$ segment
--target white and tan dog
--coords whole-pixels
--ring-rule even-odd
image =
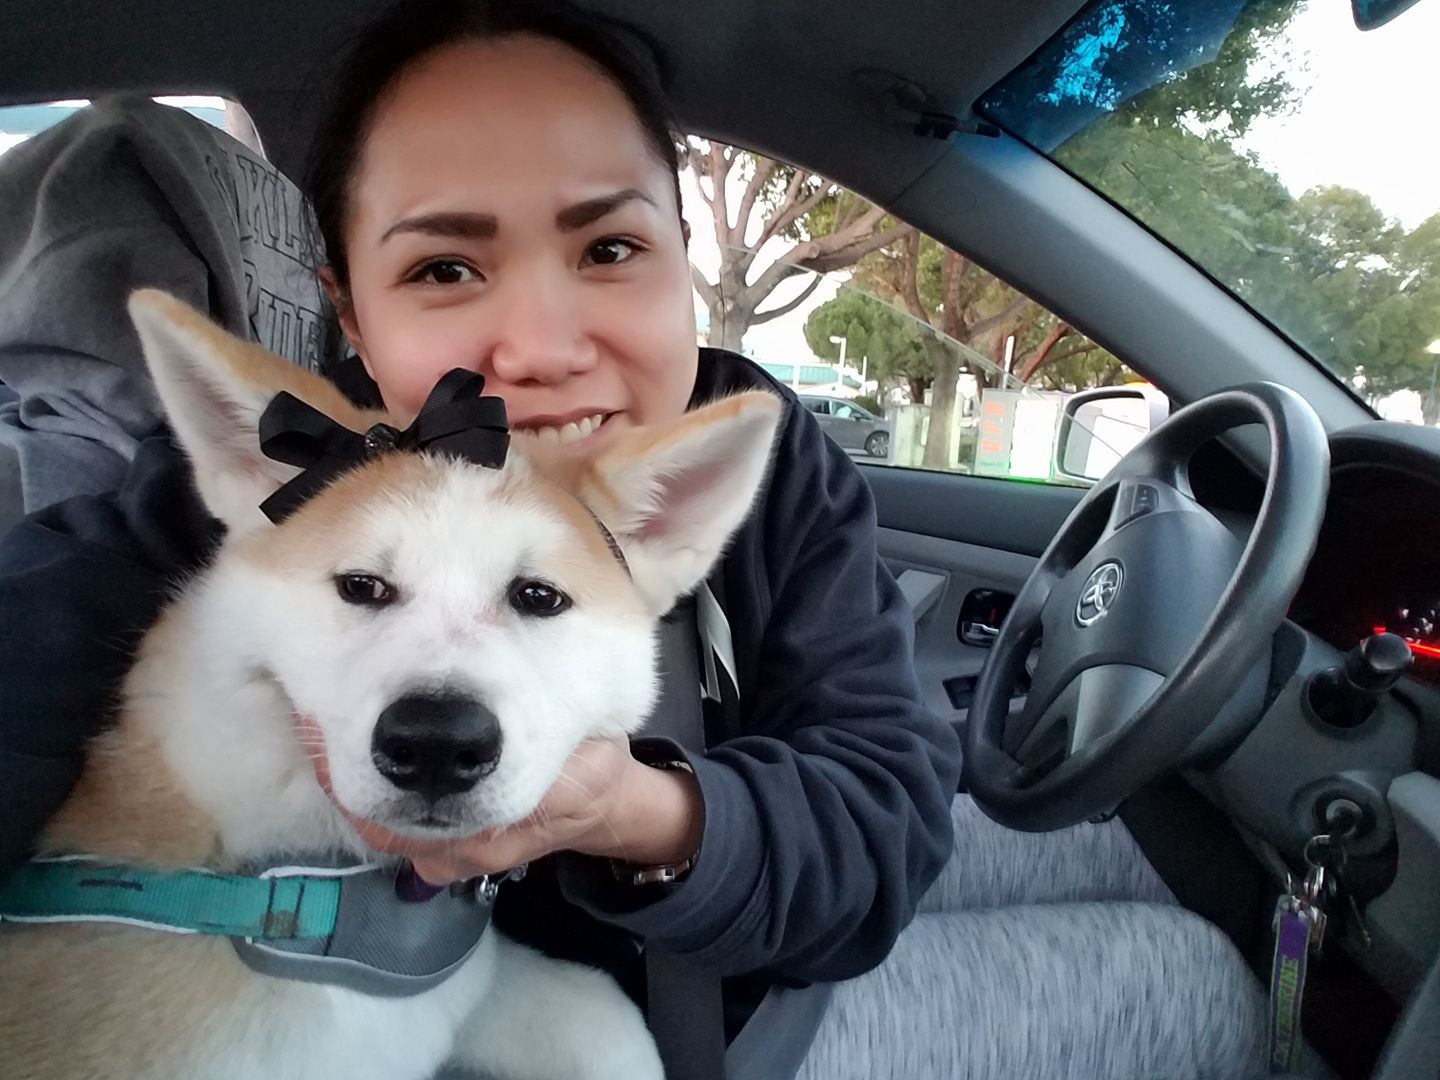
[[[297,472],[260,454],[256,420],[276,393],[285,389],[356,432],[388,418],[351,407],[331,385],[228,335],[165,294],[140,292],[130,304],[156,384],[207,507],[229,530],[212,564],[188,582],[144,640],[124,687],[119,723],[93,744],[81,782],[43,836],[42,853],[83,853],[134,865],[231,871],[281,851],[337,851],[374,859],[319,784],[295,717],[307,717],[323,735],[334,799],[349,812],[414,836],[461,836],[519,821],[534,810],[582,739],[633,732],[657,699],[657,617],[701,581],[749,510],[766,468],[781,404],[771,394],[747,393],[698,410],[669,425],[617,433],[592,461],[564,476],[515,450],[500,470],[424,453],[387,453],[347,473],[275,526],[256,507]],[[661,1066],[641,1015],[605,973],[543,957],[490,929],[459,972],[418,996],[390,997],[258,974],[240,961],[228,938],[86,922],[82,924],[0,926],[0,1075],[8,1080],[98,1078],[427,1078],[448,1061],[508,1078],[661,1077]],[[379,717],[418,687],[473,701],[496,722],[475,784],[429,799],[383,772],[373,746]],[[613,531],[630,569],[617,562],[591,512]]]

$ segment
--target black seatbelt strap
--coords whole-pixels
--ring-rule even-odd
[[[648,1017],[668,1080],[725,1080],[725,1039],[723,1004],[719,973],[698,965],[686,957],[648,946],[645,951]],[[660,704],[643,734],[667,737],[697,755],[705,750],[705,726],[701,695],[701,674],[696,606],[692,598],[685,598],[661,623],[662,696]]]

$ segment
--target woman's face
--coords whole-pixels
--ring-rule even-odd
[[[617,429],[680,416],[694,386],[697,358],[690,272],[672,177],[653,152],[624,95],[579,54],[547,40],[515,38],[496,43],[459,43],[424,58],[402,75],[381,101],[351,184],[346,236],[351,291],[339,304],[343,328],[394,414],[409,419],[442,375],[456,366],[484,374],[488,391],[505,399],[512,427],[585,454]]]

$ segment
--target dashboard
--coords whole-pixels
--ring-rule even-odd
[[[1440,429],[1376,421],[1332,434],[1330,488],[1315,551],[1269,659],[1270,679],[1259,718],[1225,757],[1189,773],[1190,780],[1238,829],[1276,883],[1302,868],[1306,841],[1328,828],[1331,810],[1348,805],[1360,818],[1345,845],[1345,881],[1368,929],[1337,947],[1395,1002],[1407,1001],[1428,978],[1440,986],[1440,908],[1434,904],[1436,871],[1440,863],[1440,615]],[[1401,635],[1415,662],[1400,684],[1347,715],[1327,716],[1316,708],[1317,680],[1335,670],[1338,658],[1379,629]],[[1212,467],[1203,502],[1239,537],[1249,532],[1263,493]],[[1393,1037],[1408,1046],[1434,1027],[1429,1011],[1417,1024],[1395,1024]]]
[[[1291,608],[1290,619],[1333,646],[1345,652],[1373,633],[1388,631],[1405,638],[1415,659],[1412,676],[1440,686],[1440,431],[1379,422],[1337,434],[1332,441],[1332,478],[1327,510],[1309,570]]]

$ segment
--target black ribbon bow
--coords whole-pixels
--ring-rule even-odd
[[[496,396],[482,396],[484,377],[457,367],[440,379],[411,425],[402,431],[380,422],[363,434],[352,431],[287,392],[278,393],[261,415],[258,426],[261,452],[267,457],[304,470],[261,503],[260,508],[274,524],[281,521],[340,474],[383,453],[398,451],[443,453],[489,468],[502,468],[510,441],[504,401]]]

